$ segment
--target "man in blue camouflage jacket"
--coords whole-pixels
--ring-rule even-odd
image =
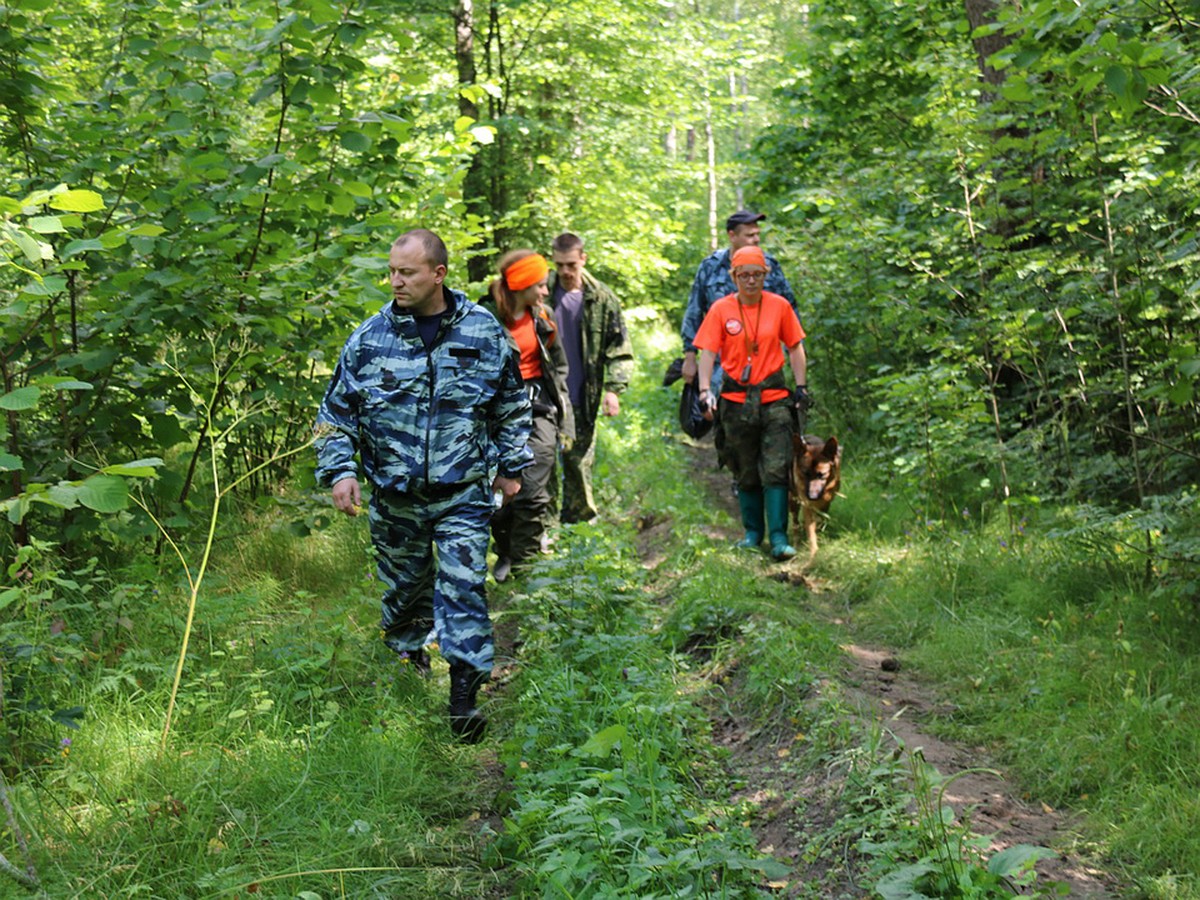
[[[747,210],[741,210],[727,217],[726,228],[730,246],[713,252],[701,262],[695,277],[683,318],[681,328],[684,356],[682,376],[686,382],[693,383],[697,372],[697,352],[693,342],[696,334],[708,311],[716,300],[738,292],[731,276],[731,255],[743,246],[759,246],[761,228],[759,224],[767,215]],[[763,289],[784,296],[796,312],[800,314],[793,291],[777,260],[769,254],[764,254],[768,268],[768,274]],[[719,396],[720,371],[719,366],[714,373],[713,391]]]
[[[487,723],[475,707],[476,694],[493,667],[493,635],[485,593],[486,559],[494,494],[505,502],[519,492],[521,472],[533,459],[527,446],[531,425],[531,409],[512,348],[499,321],[458,292],[444,286],[449,258],[444,243],[432,232],[420,228],[401,235],[390,248],[389,264],[392,301],[360,325],[346,342],[317,416],[318,480],[331,487],[335,507],[352,517],[360,511],[361,492],[355,458],[357,452],[370,487],[369,522],[383,592],[381,625],[386,644],[423,672],[430,668],[423,646],[432,628],[450,668],[450,722],[454,734],[472,743],[480,738]]]

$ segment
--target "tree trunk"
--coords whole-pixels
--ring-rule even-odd
[[[1005,81],[1005,72],[997,70],[988,62],[991,56],[1011,44],[1014,36],[998,30],[972,38],[980,73],[985,86],[980,95],[980,106],[985,108],[994,101]],[[1001,191],[996,197],[998,208],[996,218],[989,228],[993,233],[1007,239],[1017,234],[1029,214],[1016,211],[1023,204]],[[963,0],[968,23],[973,33],[981,27],[996,24],[998,4],[995,0]],[[1002,185],[1009,173],[1025,168],[1028,164],[1020,159],[1010,157],[1011,151],[996,154],[995,182]],[[1028,133],[1026,128],[1011,124],[992,131],[992,140],[998,143],[1007,139],[1025,138]],[[1029,175],[1035,181],[1042,177],[1035,171]]]
[[[476,84],[477,74],[474,51],[474,13],[473,0],[457,0],[454,11],[455,35],[455,55],[459,88]],[[488,194],[484,147],[476,147],[463,182],[463,198],[468,211],[486,221]],[[480,111],[476,100],[466,92],[460,90],[458,97],[459,114],[478,122],[480,118]],[[488,274],[488,258],[477,255],[468,260],[468,278],[473,281],[484,281]]]
[[[745,98],[748,93],[748,85],[745,75],[731,70],[729,76],[730,107],[733,125],[732,132],[732,152],[735,159],[740,158],[745,148],[745,141],[743,127],[749,110]],[[742,209],[746,206],[740,168],[735,183],[735,209]],[[735,0],[732,12],[732,19],[736,27],[740,24],[740,4]],[[742,54],[743,48],[740,37],[736,45],[738,56]]]
[[[455,30],[455,52],[458,80],[460,87],[475,84],[477,74],[474,56],[474,17],[473,0],[457,0],[454,12]],[[479,116],[478,107],[473,98],[461,92],[458,97],[460,114],[478,120]]]
[[[1003,72],[996,70],[988,61],[993,54],[1005,48],[1012,40],[1011,36],[997,30],[971,39],[977,55],[977,62],[982,78],[993,90],[984,93],[983,102],[990,102],[1005,79]],[[993,0],[964,0],[964,4],[967,20],[973,34],[975,30],[983,26],[995,24],[996,19],[997,3]]]
[[[707,148],[708,208],[710,239],[710,248],[715,251],[719,245],[719,238],[717,230],[718,212],[717,208],[718,200],[718,190],[716,166],[716,156],[715,139],[712,118],[712,110],[707,90],[705,100],[705,131]]]

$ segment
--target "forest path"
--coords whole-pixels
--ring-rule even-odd
[[[793,584],[802,604],[843,635],[846,664],[841,672],[828,673],[821,689],[849,701],[866,730],[878,727],[899,755],[917,753],[949,783],[943,799],[959,816],[968,815],[972,833],[989,838],[989,854],[1020,843],[1052,848],[1059,858],[1037,862],[1040,882],[1055,881],[1068,885],[1071,897],[1099,899],[1122,896],[1117,880],[1089,866],[1072,851],[1077,839],[1070,812],[1053,809],[1011,782],[990,760],[988,750],[938,739],[922,722],[954,701],[906,672],[894,654],[885,648],[862,647],[852,642],[847,622],[821,597],[831,586],[801,572],[806,553],[794,560],[783,564],[769,563],[763,575]],[[757,810],[750,822],[760,850],[794,867],[787,886],[776,884],[781,896],[811,896],[818,885],[823,897],[861,897],[871,893],[872,884],[856,880],[863,870],[853,833],[812,860],[812,838],[854,813],[841,801],[843,772],[833,766],[802,775],[788,760],[795,735],[756,733],[751,723],[730,718],[714,722],[714,739],[730,750],[731,775],[743,786],[737,796]],[[739,516],[728,470],[718,469],[711,440],[690,446],[695,471],[717,505],[729,511],[731,528],[711,537],[735,542],[740,536]],[[647,532],[638,543],[644,565],[655,565],[654,539]],[[836,552],[836,546],[823,544],[822,552]]]

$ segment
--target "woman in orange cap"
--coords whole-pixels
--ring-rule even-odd
[[[532,250],[522,249],[505,253],[498,262],[499,277],[490,284],[489,295],[480,301],[506,328],[519,353],[519,368],[533,408],[533,424],[529,442],[535,461],[523,471],[521,489],[515,497],[492,515],[492,532],[497,558],[492,574],[499,583],[505,581],[512,570],[526,563],[540,551],[542,535],[551,515],[551,487],[556,468],[557,445],[570,446],[574,438],[574,418],[567,391],[567,357],[558,339],[555,321],[542,304],[548,294],[547,281],[549,266],[546,259]]]
[[[731,257],[731,274],[738,291],[717,300],[708,311],[693,341],[701,352],[698,367],[698,389],[710,419],[716,411],[716,442],[720,460],[735,476],[745,536],[738,546],[755,548],[764,538],[764,518],[773,559],[790,559],[796,552],[788,541],[788,477],[792,450],[793,410],[807,408],[805,333],[795,312],[784,297],[762,289],[768,267],[762,250],[755,245],[739,248]],[[711,394],[712,374],[718,354],[724,374],[719,402]],[[790,390],[784,378],[785,347],[796,386]]]

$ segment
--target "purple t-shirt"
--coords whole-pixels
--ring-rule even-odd
[[[583,357],[582,326],[583,310],[583,294],[581,289],[568,292],[556,285],[554,306],[560,341],[568,361],[568,377],[567,382],[569,399],[574,408],[582,409],[584,398],[585,365]]]

